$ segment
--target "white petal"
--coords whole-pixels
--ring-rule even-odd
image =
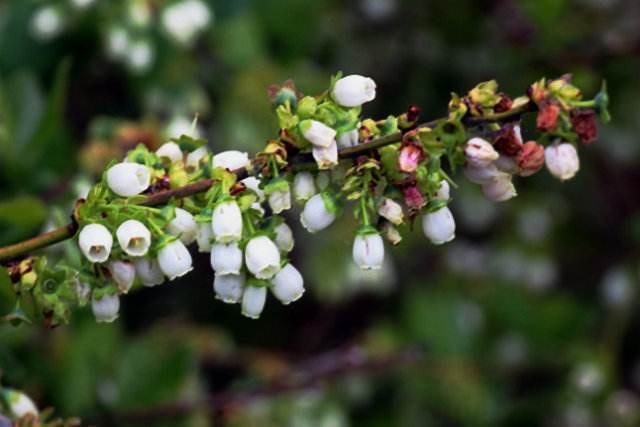
[[[242,314],[247,317],[254,319],[259,318],[264,308],[266,297],[266,288],[264,287],[247,286],[244,291],[242,298]]]
[[[170,163],[175,163],[183,160],[183,153],[178,144],[172,142],[168,142],[159,147],[156,151],[156,155],[161,158],[169,159]]]
[[[250,164],[248,153],[235,150],[227,150],[219,153],[213,156],[212,166],[215,168],[217,167],[221,167],[232,171],[243,168],[248,168]]]
[[[215,207],[212,216],[212,228],[214,236],[217,242],[226,243],[239,240],[242,236],[243,223],[242,222],[242,214],[239,207],[235,201],[230,201],[219,204]]]
[[[113,238],[110,232],[104,225],[98,224],[88,224],[79,232],[79,246],[83,254],[90,262],[97,263],[101,263],[106,261],[110,254],[113,242]]]
[[[349,75],[338,80],[335,84],[332,93],[334,100],[340,105],[348,107],[357,107],[376,98],[376,83],[370,78],[358,75]]]
[[[280,269],[280,254],[278,248],[272,240],[265,236],[258,236],[250,240],[247,244],[245,250],[245,262],[248,270],[258,279],[268,279],[274,276]]]
[[[292,250],[294,246],[294,241],[293,234],[291,228],[287,224],[283,222],[274,229],[275,233],[276,233],[275,242],[278,247],[281,251],[288,252]]]
[[[164,282],[165,278],[157,259],[145,258],[139,258],[134,261],[134,263],[136,274],[143,286],[151,287],[162,284]]]
[[[326,207],[321,194],[316,194],[310,199],[306,203],[300,217],[300,221],[305,229],[312,233],[317,232],[331,225],[335,218],[335,214],[329,211]]]
[[[287,264],[273,277],[272,282],[273,285],[271,289],[273,294],[284,304],[286,305],[299,299],[305,291],[303,278],[299,271],[291,264]]]
[[[111,167],[107,172],[107,183],[110,189],[119,196],[130,197],[141,193],[147,189],[150,184],[151,174],[149,168],[138,163],[122,162]]]
[[[216,275],[235,274],[239,274],[242,267],[243,259],[243,254],[236,241],[228,244],[217,243],[212,246],[211,256],[210,257],[211,265],[216,274]]]
[[[354,240],[352,253],[354,261],[362,270],[376,270],[381,268],[384,260],[384,245],[382,237],[378,234],[366,234],[364,235],[357,235]]]
[[[192,243],[196,240],[197,232],[197,224],[192,214],[185,210],[180,208],[175,208],[175,217],[167,226],[167,232],[172,235],[180,238],[180,239],[186,246]]]
[[[454,218],[449,208],[445,206],[435,212],[425,214],[422,218],[422,225],[424,234],[431,240],[431,242],[437,245],[452,241],[455,237],[455,231],[456,227]]]
[[[216,298],[226,303],[231,303],[231,304],[239,302],[242,297],[245,283],[245,273],[239,274],[223,274],[225,275],[216,274],[214,278],[213,286],[216,294]]]
[[[99,299],[92,299],[92,310],[97,322],[102,323],[110,323],[118,318],[120,306],[120,301],[118,295],[106,295]]]
[[[148,228],[142,223],[136,220],[130,219],[121,224],[116,231],[116,236],[120,246],[124,252],[131,256],[135,256],[136,257],[145,255],[148,251],[151,244],[151,234]]]
[[[191,271],[193,269],[191,256],[188,250],[180,240],[176,240],[163,247],[158,253],[158,262],[163,273],[171,280],[184,275]]]

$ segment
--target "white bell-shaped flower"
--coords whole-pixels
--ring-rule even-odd
[[[280,253],[275,243],[266,236],[259,236],[251,239],[247,244],[245,250],[245,263],[249,271],[258,279],[269,279],[280,270]]]
[[[313,196],[316,192],[315,184],[313,175],[309,172],[300,172],[295,175],[293,186],[293,192],[295,200],[299,202],[303,202],[306,201]]]
[[[144,287],[151,287],[162,284],[164,282],[165,278],[157,259],[145,258],[139,258],[133,261],[135,268],[136,275]]]
[[[239,274],[215,274],[213,285],[216,298],[226,303],[233,304],[238,303],[242,297],[245,284],[245,276],[244,272]]]
[[[221,243],[217,243],[212,246],[210,260],[212,269],[215,271],[216,275],[235,274],[239,274],[243,263],[243,254],[237,242],[232,242],[227,244]]]
[[[301,223],[305,229],[312,233],[318,232],[332,224],[336,217],[335,213],[327,204],[322,194],[317,194],[310,198],[306,203],[300,217]]]
[[[242,296],[242,314],[247,317],[254,319],[258,319],[263,311],[266,300],[266,287],[246,286]]]
[[[175,208],[175,217],[171,220],[167,226],[167,232],[172,235],[180,238],[181,241],[186,245],[193,243],[196,239],[198,226],[192,214],[185,210],[180,208]]]
[[[291,208],[291,193],[288,186],[285,188],[281,188],[277,189],[269,194],[268,202],[271,209],[274,214],[278,214],[282,212]]]
[[[450,198],[450,186],[447,180],[441,180],[440,185],[440,187],[437,192],[435,196],[436,201],[437,200],[449,200]]]
[[[185,164],[187,168],[198,169],[201,165],[201,163],[209,153],[207,146],[202,146],[189,153],[187,156]]]
[[[315,147],[326,148],[335,143],[336,131],[330,127],[319,121],[313,120],[305,120],[299,123],[299,128],[305,138]]]
[[[518,195],[513,184],[511,175],[503,174],[483,184],[482,185],[482,190],[485,196],[490,200],[497,202],[501,202],[506,201]]]
[[[192,258],[186,246],[179,240],[175,240],[160,249],[158,253],[158,262],[163,273],[171,280],[173,280],[186,274],[192,270]]]
[[[214,209],[212,216],[212,229],[215,240],[221,243],[227,243],[240,240],[242,236],[243,223],[241,210],[236,202],[232,200],[218,204]]]
[[[171,142],[167,142],[157,149],[155,153],[159,158],[164,159],[162,158],[168,159],[170,163],[175,163],[183,160],[183,153],[178,144]]]
[[[283,222],[274,228],[276,234],[275,238],[275,242],[278,247],[281,251],[288,252],[292,250],[294,246],[294,242],[293,233],[291,229],[287,224]]]
[[[422,226],[425,236],[434,244],[439,245],[450,241],[454,239],[456,226],[454,218],[449,208],[445,206],[434,212],[424,214],[422,218]]]
[[[299,271],[291,264],[287,264],[271,279],[272,285],[271,290],[274,295],[282,304],[286,305],[299,299],[305,291],[303,278]]]
[[[498,152],[494,149],[491,143],[479,137],[474,137],[466,143],[464,151],[468,164],[478,167],[486,167],[498,158],[499,156]]]
[[[265,195],[264,190],[259,187],[260,181],[255,177],[251,176],[246,178],[240,181],[246,186],[246,188],[252,191],[256,194],[258,198],[258,202],[263,202],[265,199]]]
[[[312,154],[314,159],[317,163],[318,169],[323,170],[330,169],[338,164],[338,152],[337,145],[335,141],[334,141],[327,146],[328,147],[313,146],[312,150]]]
[[[37,418],[39,416],[39,412],[35,404],[31,398],[24,393],[11,389],[5,389],[5,399],[13,416],[19,419],[26,416],[27,414],[31,414]]]
[[[126,294],[131,288],[136,277],[134,265],[131,262],[117,260],[109,262],[108,267],[111,277],[116,284],[120,293]]]
[[[492,163],[487,166],[480,167],[469,164],[464,167],[464,174],[467,179],[472,182],[481,185],[491,181],[497,178],[508,174],[498,169],[494,163]]]
[[[358,107],[365,103],[373,100],[376,96],[376,82],[370,78],[359,75],[348,75],[336,81],[332,91],[332,97],[338,104],[347,107]]]
[[[105,295],[98,299],[94,297],[92,300],[92,310],[97,323],[110,323],[118,318],[120,306],[120,300],[118,295]]]
[[[352,253],[354,262],[363,270],[377,270],[381,268],[384,260],[384,243],[382,237],[377,233],[366,233],[356,235],[354,240]]]
[[[199,252],[210,252],[211,250],[213,238],[213,232],[211,222],[198,222],[197,225],[197,229],[196,238]]]
[[[248,153],[235,150],[227,150],[219,153],[213,156],[212,165],[213,168],[220,167],[231,171],[243,168],[248,168],[250,164]]]
[[[344,149],[353,147],[357,145],[359,141],[359,136],[358,129],[356,128],[338,135],[336,139],[339,149]]]
[[[141,222],[137,220],[131,219],[121,223],[116,232],[116,237],[121,248],[127,254],[135,257],[144,256],[148,251],[151,244],[151,234],[148,228]]]
[[[107,183],[110,189],[119,196],[125,197],[129,197],[140,194],[149,187],[151,179],[151,173],[149,168],[138,163],[122,162],[115,165],[108,169],[107,174]]]
[[[110,254],[113,243],[113,237],[107,228],[101,224],[88,224],[82,228],[79,234],[78,240],[81,251],[88,260],[93,263],[101,263],[106,261]]]
[[[575,176],[580,166],[578,154],[574,146],[569,143],[562,143],[549,146],[545,149],[545,162],[548,170],[553,176],[563,181],[567,180]]]
[[[389,198],[384,198],[378,207],[378,211],[379,215],[386,219],[393,224],[398,225],[402,223],[404,219],[404,215],[402,207],[400,204]]]

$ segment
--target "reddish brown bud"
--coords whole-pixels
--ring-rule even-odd
[[[528,176],[533,174],[540,170],[544,164],[545,160],[544,150],[543,146],[534,141],[528,141],[523,145],[521,150],[516,159],[520,172],[520,176]]]
[[[507,124],[498,132],[494,139],[493,144],[494,148],[500,153],[509,156],[515,156],[522,150],[522,140],[518,130],[516,130],[516,125],[512,124]]]
[[[410,186],[403,188],[403,192],[405,200],[407,207],[411,210],[419,210],[426,205],[426,201],[423,195],[420,191],[416,186]]]
[[[505,93],[500,93],[500,99],[498,103],[494,106],[494,112],[499,113],[508,111],[512,108],[513,102],[508,95],[504,94]]]
[[[537,127],[539,131],[544,132],[549,132],[555,130],[557,126],[560,113],[560,107],[557,103],[549,102],[550,103],[545,103],[541,106],[537,116]]]
[[[574,130],[582,143],[589,144],[595,141],[598,135],[598,131],[596,121],[596,115],[594,111],[590,109],[575,109],[571,111],[571,122]]]
[[[398,168],[401,172],[410,173],[415,172],[419,164],[425,157],[424,148],[420,143],[410,139],[406,139],[401,147],[398,159]]]

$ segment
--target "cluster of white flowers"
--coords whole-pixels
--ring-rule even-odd
[[[464,171],[466,177],[473,183],[480,184],[483,192],[487,198],[493,201],[500,202],[508,200],[516,196],[517,193],[512,181],[513,168],[506,156],[500,156],[491,143],[479,137],[476,137],[469,140],[465,147],[465,154],[467,161]],[[519,134],[519,129],[515,134]]]

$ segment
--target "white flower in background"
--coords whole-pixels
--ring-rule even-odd
[[[179,43],[184,45],[188,45],[192,43],[196,35],[208,25],[211,19],[211,13],[208,7],[202,1],[196,0],[185,0],[170,5],[163,10],[161,20],[165,31]]]
[[[330,169],[338,164],[338,152],[337,145],[334,140],[328,147],[313,146],[312,151],[312,155],[318,166],[318,169],[323,170]]]
[[[210,153],[206,146],[202,146],[191,152],[187,156],[185,165],[189,168],[193,168],[195,169],[199,167],[201,163],[206,157]]]
[[[352,253],[354,262],[363,270],[375,270],[380,269],[384,260],[384,245],[382,237],[377,233],[366,233],[356,235],[354,240]]]
[[[131,288],[136,277],[134,264],[126,261],[115,260],[108,263],[108,268],[111,274],[111,277],[116,284],[120,293],[126,294]]]
[[[177,138],[183,135],[185,135],[195,139],[201,138],[202,133],[199,127],[195,125],[194,121],[190,120],[183,116],[175,115],[168,124],[164,131],[167,137],[172,138]]]
[[[232,200],[218,204],[214,209],[212,216],[212,229],[215,240],[221,243],[227,243],[240,240],[242,236],[242,229],[243,227],[241,210],[236,202]]]
[[[319,191],[323,191],[328,187],[331,182],[331,172],[333,171],[321,171],[317,173],[315,181],[316,187],[317,187]]]
[[[274,214],[278,214],[282,212],[291,208],[291,193],[289,189],[289,185],[287,183],[286,186],[280,186],[273,191],[269,194],[268,199],[269,205]]]
[[[183,160],[183,153],[178,144],[171,142],[167,142],[157,149],[155,153],[159,157],[168,159],[171,163],[175,163]]]
[[[561,143],[548,146],[545,150],[545,162],[548,170],[553,176],[563,181],[570,179],[576,174],[580,166],[578,154],[574,146],[569,143]]]
[[[84,307],[88,302],[90,298],[92,289],[88,283],[82,282],[80,280],[76,280],[74,284],[74,290],[80,307]]]
[[[119,58],[123,58],[126,54],[129,49],[130,39],[129,34],[125,28],[119,27],[113,27],[109,29],[106,38],[106,48],[108,52],[112,57]]]
[[[299,299],[305,291],[303,278],[299,271],[291,264],[287,264],[271,279],[272,285],[271,290],[274,295],[282,304],[287,305]]]
[[[337,140],[338,148],[341,149],[349,148],[357,145],[359,141],[359,137],[358,128],[345,132],[337,136]]]
[[[180,208],[175,208],[175,217],[171,220],[167,226],[167,232],[172,235],[178,237],[186,245],[193,243],[196,239],[198,226],[192,214],[185,210]]]
[[[79,9],[83,9],[88,7],[92,5],[97,0],[71,0],[71,4],[75,7]]]
[[[244,272],[239,274],[215,274],[213,285],[216,298],[226,303],[235,304],[241,300],[245,284],[245,276]]]
[[[323,197],[323,194],[317,194],[308,200],[304,207],[300,217],[301,223],[305,229],[312,233],[318,232],[332,224],[336,217],[334,207],[328,205],[327,197]]]
[[[373,100],[376,96],[376,83],[370,78],[358,75],[350,75],[337,80],[332,91],[332,98],[340,105],[347,107],[357,107],[365,103]]]
[[[193,269],[191,256],[185,245],[179,240],[175,240],[158,251],[158,262],[161,270],[171,281],[186,274]]]
[[[404,215],[403,211],[402,206],[393,200],[389,198],[384,198],[378,207],[378,211],[379,215],[383,217],[393,224],[398,225],[402,223],[404,219]]]
[[[5,389],[6,393],[5,395],[6,401],[12,414],[18,419],[30,414],[38,418],[39,414],[37,407],[31,398],[24,393],[11,389]]]
[[[149,187],[151,179],[150,169],[143,165],[137,163],[121,162],[108,169],[107,174],[107,183],[110,189],[119,196],[126,197],[130,197],[141,193]]]
[[[152,63],[155,55],[153,47],[148,40],[137,40],[128,44],[126,54],[126,61],[130,68],[135,72],[139,72],[141,73],[147,71]]]
[[[316,192],[315,184],[313,175],[309,172],[300,172],[295,175],[293,186],[293,192],[295,200],[299,202],[303,202],[306,201],[313,196]]]
[[[143,27],[148,25],[151,19],[151,15],[150,4],[148,4],[147,0],[130,0],[128,6],[128,10],[129,18],[132,23],[137,26]]]
[[[483,184],[505,175],[510,176],[499,170],[494,163],[484,167],[476,166],[469,164],[464,167],[464,174],[467,179],[472,182],[478,184]]]
[[[121,224],[116,231],[116,237],[122,250],[127,254],[135,257],[144,256],[148,251],[151,244],[151,234],[148,228],[141,222],[133,219],[129,219]]]
[[[294,241],[293,234],[291,228],[284,222],[274,228],[275,234],[276,232],[275,242],[279,249],[285,252],[289,252],[293,249],[294,245]]]
[[[506,201],[518,195],[512,181],[511,175],[506,174],[502,174],[482,185],[482,190],[485,196],[490,200],[497,202],[501,202]]]
[[[275,243],[266,236],[259,236],[251,239],[247,244],[245,250],[245,263],[249,271],[258,279],[269,279],[280,270],[280,253]]]
[[[299,123],[299,127],[305,139],[307,139],[314,147],[326,148],[335,143],[336,131],[323,123],[315,120],[305,120]]]
[[[445,180],[441,180],[440,185],[440,187],[437,192],[435,196],[436,201],[437,200],[449,200],[450,198],[450,187],[449,183]]]
[[[228,244],[221,243],[217,243],[212,246],[210,261],[212,269],[214,270],[217,276],[229,274],[239,274],[243,263],[243,255],[242,251],[239,247],[237,242],[233,242]]]
[[[479,137],[474,137],[467,142],[464,151],[468,164],[479,167],[486,167],[498,158],[499,156],[498,152],[494,149],[491,143]]]
[[[36,11],[31,20],[31,29],[34,36],[42,40],[49,40],[54,38],[62,31],[64,24],[64,17],[61,11],[57,7],[48,5],[42,7]]]
[[[81,251],[88,260],[93,263],[101,263],[106,261],[110,254],[113,243],[113,238],[110,232],[104,225],[98,224],[88,224],[80,231],[78,240]]]
[[[92,310],[97,323],[110,323],[118,318],[120,306],[120,301],[118,295],[105,295],[101,298],[92,298]]]
[[[228,150],[216,154],[213,156],[212,165],[213,168],[219,167],[227,169],[231,171],[238,169],[244,168],[248,168],[250,166],[250,162],[249,157],[247,152],[243,152],[236,150]]]
[[[256,194],[258,198],[258,202],[263,202],[265,199],[265,194],[263,190],[259,187],[260,181],[255,177],[251,176],[239,181],[244,184],[246,188],[252,191]]]
[[[201,222],[197,224],[197,229],[196,238],[199,252],[210,252],[212,246],[212,242],[214,238],[212,228],[210,220],[209,222]]]
[[[140,258],[133,261],[136,273],[136,274],[143,286],[150,287],[162,284],[164,282],[165,278],[157,259],[145,258]]]
[[[422,224],[424,235],[434,244],[439,245],[450,241],[454,239],[456,226],[454,218],[449,208],[445,206],[434,212],[424,214],[422,218]]]
[[[247,317],[254,319],[258,319],[263,311],[266,300],[266,287],[247,286],[244,290],[242,297],[242,314]]]

